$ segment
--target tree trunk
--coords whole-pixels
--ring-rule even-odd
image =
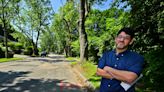
[[[5,52],[5,58],[8,58],[8,51],[7,38],[7,34],[8,34],[6,29],[4,28],[3,27],[4,33],[4,44],[6,49]]]
[[[82,62],[88,60],[88,48],[87,35],[85,31],[85,25],[84,27],[85,23],[85,0],[80,0],[80,14],[79,29],[79,35],[80,39],[79,37],[80,41],[80,62]]]

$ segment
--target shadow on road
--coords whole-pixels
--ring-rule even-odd
[[[64,62],[73,62],[71,61],[66,60],[64,55],[49,55],[45,57],[32,57],[28,59],[31,61],[36,61],[47,62],[51,63]]]
[[[74,85],[70,83],[63,83],[61,82],[65,80],[50,79],[44,80],[46,79],[27,79],[21,80],[16,83],[13,83],[16,78],[26,76],[26,74],[31,73],[29,72],[15,72],[9,71],[11,72],[0,72],[0,92],[82,92],[80,87],[78,85]],[[62,85],[64,84],[70,84],[68,85]]]
[[[50,58],[55,59],[53,58],[60,59],[65,58],[64,55],[49,55],[48,58]]]
[[[31,72],[14,72],[10,71],[8,72],[0,72],[0,86],[1,88],[3,84],[12,83],[15,79],[16,78],[25,76],[27,74]]]

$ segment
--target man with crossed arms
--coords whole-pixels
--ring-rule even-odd
[[[116,48],[114,50],[110,51],[106,51],[102,56],[99,61],[97,71],[97,75],[102,77],[100,88],[100,92],[136,92],[135,91],[134,85],[131,87],[126,91],[125,90],[120,84],[122,82],[124,82],[130,84],[139,77],[140,73],[141,73],[143,68],[144,58],[140,55],[139,54],[128,49],[128,46],[132,44],[133,42],[134,33],[133,32],[130,28],[122,28],[118,33],[116,38],[115,39]]]

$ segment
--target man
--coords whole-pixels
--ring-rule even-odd
[[[137,79],[141,72],[143,68],[143,65],[144,61],[143,57],[135,52],[129,50],[128,47],[130,45],[134,42],[133,41],[134,34],[130,28],[122,28],[118,33],[116,38],[115,39],[116,49],[114,50],[105,52],[101,58],[100,58],[97,70],[97,75],[101,76],[102,78],[100,88],[100,92],[131,92],[135,92],[134,85],[131,87],[126,91],[124,89],[121,85],[120,86],[121,82],[124,82],[129,84],[131,83],[136,79]]]

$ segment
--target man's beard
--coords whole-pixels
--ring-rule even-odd
[[[116,45],[117,49],[125,49],[129,46],[127,46],[123,43],[119,43]]]

